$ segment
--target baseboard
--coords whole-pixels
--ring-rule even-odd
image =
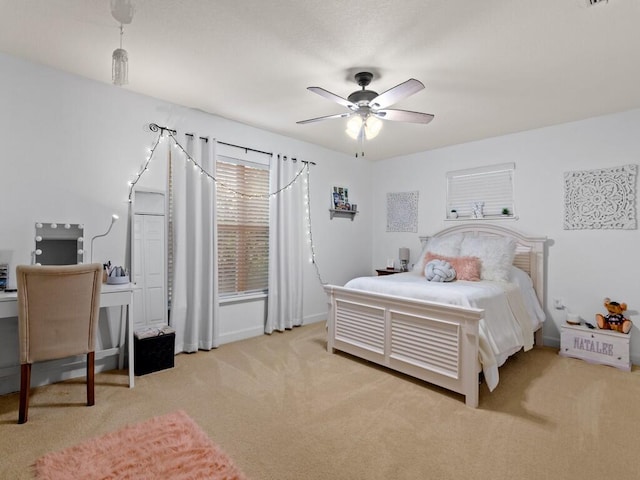
[[[218,336],[219,344],[225,344],[247,339],[259,336],[264,334],[264,327],[253,327],[228,333]]]
[[[303,321],[305,325],[315,323],[322,322],[327,320],[327,313],[325,312],[313,315],[306,316]]]
[[[86,376],[86,364],[84,356],[66,359],[33,364],[32,369],[31,386],[32,388],[75,378]],[[20,365],[15,366],[6,367],[1,370],[3,375],[0,379],[0,395],[18,392],[20,387]],[[96,373],[118,369],[118,354],[115,355],[105,356],[95,361],[95,369]]]
[[[556,337],[546,337],[546,335],[543,339],[544,345],[546,347],[551,347],[559,349],[560,347],[560,338]]]
[[[264,327],[252,327],[246,329],[230,332],[219,336],[219,344],[221,345],[256,337],[264,334]],[[327,315],[326,313],[321,313],[304,317],[303,321],[303,325],[311,324],[319,322],[326,321]]]

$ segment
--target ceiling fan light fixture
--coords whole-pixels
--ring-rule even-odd
[[[346,132],[348,136],[355,140],[359,139],[360,132],[362,128],[363,122],[363,118],[359,115],[354,115],[348,120],[347,125]]]
[[[381,94],[367,88],[374,76],[368,72],[360,72],[355,75],[355,79],[361,89],[351,93],[347,99],[319,87],[307,87],[310,91],[351,110],[348,114],[337,114],[314,118],[296,122],[301,125],[329,119],[349,117],[345,132],[349,137],[357,141],[362,149],[364,148],[364,141],[373,139],[381,132],[383,120],[388,121],[417,123],[424,124],[429,123],[435,115],[425,113],[386,108],[425,88],[423,83],[412,78],[395,86]]]
[[[369,116],[365,122],[364,126],[365,128],[365,137],[369,140],[373,139],[378,135],[381,130],[382,126],[382,121],[378,118],[374,116]]]
[[[361,115],[353,115],[347,123],[346,133],[351,139],[358,140],[360,137],[362,131],[364,133],[364,137],[368,140],[375,138],[381,130],[382,126],[382,121],[376,117],[371,115],[364,117]]]

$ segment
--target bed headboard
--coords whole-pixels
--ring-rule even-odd
[[[526,236],[518,232],[498,225],[472,223],[468,224],[460,224],[445,229],[430,236],[419,236],[423,249],[429,238],[461,233],[466,234],[484,236],[496,236],[509,237],[514,239],[516,243],[516,251],[513,264],[517,267],[528,273],[532,280],[534,288],[541,304],[545,305],[544,299],[545,291],[544,285],[545,277],[545,249],[546,237],[532,237]]]

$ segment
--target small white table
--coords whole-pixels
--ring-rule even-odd
[[[124,368],[124,354],[125,332],[127,336],[128,372],[129,376],[129,387],[134,388],[134,365],[133,342],[133,298],[134,284],[128,283],[129,284],[118,285],[102,284],[100,296],[100,307],[106,307],[121,306],[121,319],[120,338],[118,347],[119,355],[119,369]],[[0,292],[0,318],[18,317],[17,293]]]

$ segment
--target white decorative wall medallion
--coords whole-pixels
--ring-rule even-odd
[[[418,191],[412,192],[387,193],[387,232],[417,232],[418,214]]]
[[[637,229],[636,210],[636,189],[637,165],[626,165],[618,167],[585,171],[564,172],[565,198],[564,230],[580,229]]]

